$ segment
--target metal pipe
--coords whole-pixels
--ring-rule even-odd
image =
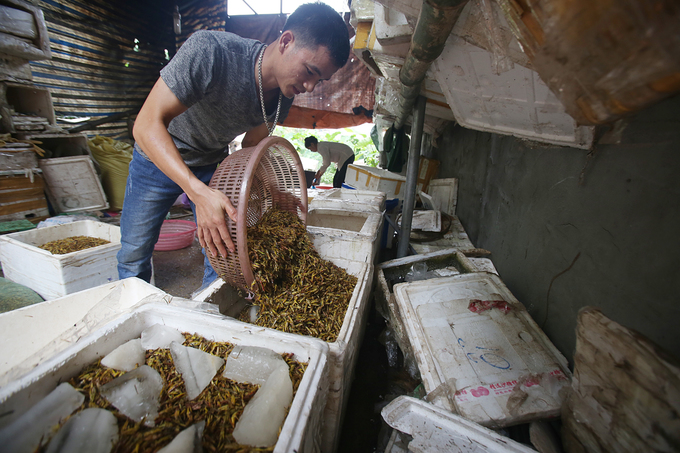
[[[413,108],[414,103],[420,92],[421,85],[431,64],[441,53],[457,19],[468,0],[424,0],[411,42],[409,50],[399,74],[402,85],[399,101],[399,113],[395,125],[395,129],[400,129],[405,123]]]
[[[410,237],[415,200],[415,192],[417,187],[421,146],[425,112],[426,98],[423,96],[419,96],[416,101],[413,115],[413,119],[406,177],[404,203],[402,209],[401,235],[399,237],[399,241],[397,251],[397,258],[406,257],[410,241]]]

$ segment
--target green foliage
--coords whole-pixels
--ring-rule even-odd
[[[314,160],[318,162],[315,171],[319,168],[322,162],[322,158],[319,154],[306,149],[304,146],[304,139],[309,136],[314,135],[319,141],[338,142],[346,144],[354,150],[355,156],[355,163],[363,161],[362,165],[377,167],[378,163],[378,153],[369,134],[366,134],[351,128],[347,128],[334,130],[321,130],[290,128],[278,126],[273,134],[282,137],[291,142],[296,148],[301,157]],[[321,179],[321,183],[332,184],[333,178],[337,169],[333,163],[323,175]]]

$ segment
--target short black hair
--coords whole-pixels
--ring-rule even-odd
[[[316,137],[312,136],[309,136],[305,138],[305,147],[309,147],[312,144],[318,144],[318,141]]]
[[[324,46],[328,49],[333,63],[339,68],[343,67],[348,60],[350,51],[349,34],[346,23],[339,13],[329,6],[323,3],[307,3],[300,6],[289,16],[283,28],[283,32],[290,30],[294,32],[295,37],[303,47],[314,48]]]

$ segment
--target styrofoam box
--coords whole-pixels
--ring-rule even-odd
[[[313,208],[307,213],[307,232],[311,237],[315,248],[323,258],[336,258],[373,263],[377,258],[380,242],[380,234],[383,221],[383,215],[376,213]]]
[[[432,241],[420,242],[411,241],[411,245],[418,254],[423,254],[433,252],[439,250],[451,248],[457,248],[461,250],[467,250],[476,248],[470,240],[462,224],[457,216],[451,216],[452,218],[450,227],[448,232],[444,234],[443,238]]]
[[[405,15],[392,8],[388,8],[377,2],[374,5],[374,18],[373,20],[377,39],[384,45],[405,43],[410,41],[413,34],[413,27],[409,25],[408,21]]]
[[[314,338],[292,335],[269,329],[257,328],[225,317],[182,308],[154,304],[145,306],[119,317],[38,366],[32,372],[0,389],[0,412],[11,415],[2,418],[0,422],[3,426],[14,420],[39,401],[58,385],[76,375],[87,365],[99,359],[129,340],[140,337],[142,331],[155,324],[162,324],[186,332],[194,333],[212,341],[227,342],[237,345],[264,347],[279,353],[292,353],[294,360],[308,364],[279,436],[274,452],[305,451],[316,451],[320,442],[321,416],[328,386],[328,345]]]
[[[486,273],[474,273],[394,285],[393,289],[428,397],[434,404],[487,427],[497,428],[539,419],[559,416],[562,402],[559,390],[568,386],[571,376],[566,360],[529,315],[526,309],[510,292],[497,275]],[[468,310],[468,304],[473,299],[506,301],[511,308],[507,314],[496,308],[477,313]]]
[[[437,453],[445,451],[473,452],[482,453],[536,453],[534,449],[499,434],[494,431],[421,400],[406,396],[399,396],[382,409],[382,416],[386,423],[397,431],[411,435],[414,439],[408,444],[409,451],[416,451],[426,453]]]
[[[109,282],[118,280],[117,261],[116,255],[121,246],[120,241],[120,227],[96,221],[85,220],[0,236],[0,258],[5,278],[31,288],[46,300],[52,299]],[[74,236],[86,236],[108,240],[111,243],[61,255],[54,255],[38,247],[50,241],[63,239]]]
[[[364,190],[336,188],[324,191],[316,196],[309,205],[310,209],[323,208],[349,211],[370,212],[382,214],[386,208],[386,198],[384,192]]]
[[[162,300],[170,300],[170,295],[138,278],[127,278],[58,298],[0,314],[0,331],[3,346],[0,350],[0,388],[10,381],[32,369],[46,358],[62,350],[78,338],[76,333],[68,342],[66,334],[70,331],[77,333],[87,327],[94,327],[93,321],[107,322],[143,299],[152,296]]]
[[[42,170],[46,183],[46,190],[51,203],[57,212],[66,213],[108,209],[109,205],[104,191],[90,156],[79,156],[44,159],[39,160],[39,165]]]
[[[402,313],[397,303],[392,289],[394,284],[404,282],[407,275],[415,264],[423,264],[427,267],[427,271],[433,273],[432,278],[437,278],[476,271],[469,258],[455,248],[450,248],[424,254],[413,255],[384,262],[376,265],[375,274],[375,300],[377,309],[386,318],[388,325],[394,333],[397,342],[404,356],[406,369],[413,375],[417,376],[417,366],[414,353],[408,337]]]
[[[368,304],[373,276],[373,266],[363,262],[328,257],[320,255],[358,278],[357,283],[351,297],[339,335],[335,342],[327,343],[329,347],[329,391],[324,411],[322,451],[331,452],[335,450],[344,412],[346,407],[360,346],[363,338],[368,312]],[[211,302],[219,305],[221,313],[236,317],[246,305],[246,301],[240,297],[235,289],[219,278],[206,289],[195,296],[194,300]]]
[[[406,177],[400,175],[380,168],[350,164],[347,169],[346,177],[345,179],[346,183],[358,189],[385,192],[387,199],[398,198],[404,198],[405,190]]]

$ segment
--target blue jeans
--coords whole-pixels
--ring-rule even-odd
[[[161,226],[174,202],[183,193],[182,189],[159,169],[135,150],[130,164],[120,225],[121,231],[121,248],[117,255],[119,278],[137,277],[149,282],[151,278],[151,260],[155,244],[158,240]],[[213,164],[208,166],[190,167],[195,176],[208,185],[217,165]],[[203,250],[204,258],[203,288],[218,277]],[[195,207],[192,201],[191,207],[196,219]]]

